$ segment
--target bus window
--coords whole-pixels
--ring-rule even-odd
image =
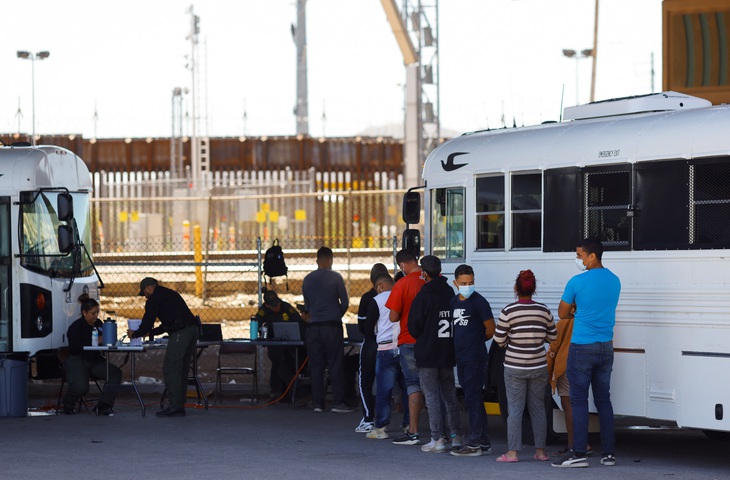
[[[440,188],[432,190],[431,207],[431,221],[432,231],[431,236],[432,254],[442,259],[464,258],[464,188]]]
[[[10,219],[10,204],[9,197],[0,197],[0,351],[10,351],[10,329],[11,309],[10,300],[12,296],[9,292],[11,288],[10,280],[11,264],[11,259],[10,234],[11,230]]]
[[[504,176],[500,175],[499,176],[479,177],[476,180],[476,199],[477,249],[504,249],[504,212],[505,199]]]
[[[727,162],[727,158],[693,162],[690,168],[690,208],[689,223],[690,245],[708,248],[727,248],[730,244],[730,185],[728,181],[730,174],[730,166]]]
[[[604,246],[608,249],[617,250],[630,248],[629,242],[632,226],[627,213],[630,205],[632,196],[631,171],[630,166],[621,165],[608,168],[585,169],[584,176],[584,203],[585,207],[584,218],[584,236],[600,238]]]
[[[539,248],[541,244],[542,190],[541,185],[542,179],[541,174],[518,174],[512,176],[511,199],[512,239],[512,248]]]
[[[54,277],[69,277],[74,276],[74,255],[61,256],[58,249],[57,228],[61,223],[56,215],[55,208],[58,192],[54,191],[44,191],[39,194],[35,192],[22,192],[21,197],[22,206],[20,247],[22,252],[21,263],[26,268]],[[88,194],[73,193],[76,219],[74,225],[82,242],[90,249],[91,241],[91,235]],[[87,276],[93,273],[91,263],[85,255],[80,256],[80,270],[75,276]]]

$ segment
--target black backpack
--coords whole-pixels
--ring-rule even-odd
[[[269,277],[270,281],[272,277],[287,276],[287,290],[288,290],[288,278],[287,274],[288,268],[285,263],[283,250],[279,244],[279,240],[275,239],[271,247],[267,249],[264,256],[263,267],[264,275]]]

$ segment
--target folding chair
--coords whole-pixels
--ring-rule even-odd
[[[219,347],[218,360],[216,371],[216,401],[218,401],[222,393],[222,375],[231,376],[237,375],[248,376],[252,377],[251,402],[258,401],[258,357],[256,345],[253,345],[241,342],[229,342],[223,341]],[[241,365],[246,357],[253,357],[253,367]],[[236,365],[231,365],[227,359],[236,358],[240,363]]]
[[[57,356],[56,357],[59,371],[61,374],[61,384],[59,389],[56,407],[56,414],[60,411],[64,387],[66,383],[66,371],[65,364],[69,355],[69,351],[68,347],[60,347],[57,352]],[[91,413],[85,396],[80,396],[78,403],[78,410],[83,406],[87,413]],[[90,379],[96,386],[100,397],[103,390],[96,379]]]

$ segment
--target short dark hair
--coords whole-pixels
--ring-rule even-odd
[[[577,246],[578,248],[582,248],[588,255],[595,254],[597,259],[601,262],[603,251],[604,251],[602,243],[598,238],[592,237],[581,240]]]
[[[396,263],[408,263],[417,262],[416,256],[411,250],[403,249],[398,251],[396,255]]]
[[[432,255],[428,255],[421,258],[420,265],[423,271],[431,278],[435,278],[439,276],[442,270],[441,266],[441,262],[439,258]]]
[[[333,256],[333,251],[329,247],[323,246],[318,249],[316,256],[317,255],[318,260],[323,258],[332,259],[334,255]]]
[[[388,273],[388,269],[384,264],[380,263],[375,263],[372,267],[370,273],[370,280],[373,286],[376,284],[376,280],[383,275]]]
[[[454,279],[455,279],[462,275],[474,275],[474,271],[472,267],[470,265],[464,264],[460,264],[455,270],[454,275]]]
[[[374,286],[378,286],[377,285],[382,283],[386,285],[387,286],[391,287],[394,285],[394,281],[392,277],[387,273],[378,276],[373,283]]]

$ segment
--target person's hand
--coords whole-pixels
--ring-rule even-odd
[[[305,323],[309,323],[310,321],[310,316],[309,312],[302,312],[301,315],[302,319]]]
[[[134,338],[134,334],[136,331],[137,330],[132,330],[128,329],[127,332],[127,337],[131,339]]]

